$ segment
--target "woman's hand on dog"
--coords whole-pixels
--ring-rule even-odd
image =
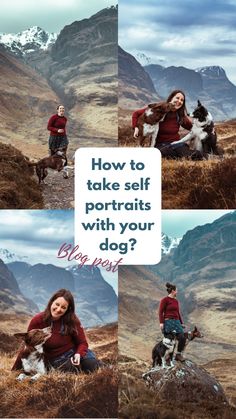
[[[164,324],[162,323],[160,323],[160,329],[163,330],[164,326]]]
[[[137,127],[135,127],[133,137],[136,138],[139,136],[139,128]]]
[[[80,363],[80,354],[75,354],[72,358],[71,356],[71,361],[73,365],[79,365]]]

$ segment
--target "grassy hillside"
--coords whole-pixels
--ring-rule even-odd
[[[11,146],[0,143],[0,209],[29,209],[42,208],[43,204],[42,193],[33,175],[34,171],[32,167],[29,167],[28,162],[29,160],[17,149]]]
[[[77,375],[67,373],[51,372],[34,383],[27,379],[22,382],[15,381],[18,373],[10,371],[12,365],[16,354],[17,343],[14,337],[3,332],[1,334],[0,357],[0,391],[1,395],[0,410],[0,416],[7,418],[56,418],[108,418],[117,417],[118,399],[117,348],[117,326],[114,324],[93,329],[87,331],[87,336],[90,343],[90,347],[94,350],[98,358],[106,363],[103,368],[92,374],[87,375],[82,373]],[[14,318],[15,330],[25,331],[27,322],[25,317],[23,320]],[[13,333],[13,316],[0,323],[6,331],[6,323]]]

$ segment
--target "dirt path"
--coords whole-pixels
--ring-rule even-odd
[[[74,208],[74,171],[70,170],[68,179],[64,179],[62,173],[53,171],[49,171],[48,175],[46,179],[46,183],[41,186],[43,196],[44,204],[44,209],[69,209]]]
[[[44,209],[69,209],[74,208],[74,170],[69,170],[69,178],[64,180],[63,176],[63,172],[59,173],[55,171],[48,169],[48,175],[45,180],[45,183],[40,186],[42,192],[44,203]],[[29,157],[31,161],[36,161],[48,155],[48,151],[46,146],[38,143],[37,145],[30,143],[32,144],[20,144],[16,144],[17,148],[21,149],[22,153],[28,157]],[[69,151],[68,162],[71,166],[74,163],[70,160],[73,154],[73,151]],[[38,177],[35,174],[35,178],[38,183]]]

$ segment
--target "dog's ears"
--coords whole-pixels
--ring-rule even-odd
[[[156,107],[157,103],[152,103],[148,105],[148,108],[152,108],[151,109],[155,107]]]
[[[197,332],[198,330],[197,326],[195,324],[194,328],[194,332]]]
[[[157,102],[149,104],[148,107],[149,108],[161,108],[161,106],[166,105],[167,105],[167,103],[163,101],[159,102]]]
[[[16,333],[12,336],[15,336],[17,338],[25,339],[26,335],[27,337],[27,332],[25,333]]]
[[[201,103],[199,99],[198,101],[198,105],[199,107],[203,105]]]

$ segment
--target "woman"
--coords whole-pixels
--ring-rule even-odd
[[[180,138],[179,132],[180,126],[188,130],[192,129],[192,124],[191,119],[187,116],[187,112],[185,102],[185,94],[180,90],[175,90],[167,97],[167,102],[171,103],[175,106],[175,110],[167,113],[163,121],[159,122],[159,129],[156,140],[155,148],[158,148],[161,152],[163,156],[175,158],[179,157],[188,156],[192,157],[193,151],[192,153],[187,144],[170,145],[174,141],[178,141]],[[134,131],[134,138],[137,138],[139,134],[139,130],[137,126],[137,122],[140,115],[141,115],[145,112],[146,108],[144,108],[134,112],[132,116],[132,124]]]
[[[44,343],[44,352],[49,368],[58,368],[62,371],[67,372],[77,372],[82,371],[87,372],[91,372],[98,368],[99,362],[93,353],[88,347],[88,343],[84,331],[78,318],[75,313],[75,308],[74,299],[70,291],[65,289],[60,289],[51,297],[45,310],[32,318],[28,327],[28,331],[35,329],[41,329],[51,325],[52,331],[52,336]],[[21,369],[21,351],[17,357],[12,369]]]
[[[68,145],[68,141],[66,133],[66,127],[67,119],[64,115],[65,111],[65,109],[63,105],[58,105],[57,108],[57,114],[52,115],[48,122],[47,128],[50,132],[49,143],[49,147],[51,155],[55,154],[58,149],[62,151],[66,154],[67,149]]]
[[[183,324],[182,318],[180,313],[178,300],[176,299],[177,291],[176,286],[167,282],[166,285],[168,296],[164,298],[160,301],[159,312],[160,327],[164,335],[175,331],[178,342],[177,352],[175,358],[178,361],[184,361],[182,354],[183,349],[184,350],[186,339],[184,335]]]

